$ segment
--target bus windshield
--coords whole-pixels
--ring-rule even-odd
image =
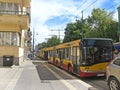
[[[106,62],[110,61],[113,57],[113,45],[111,40],[84,40],[83,45],[83,51],[82,49],[83,53],[83,59],[84,65],[92,65],[98,63]]]

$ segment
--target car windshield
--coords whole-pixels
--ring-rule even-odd
[[[120,66],[120,58],[118,58],[112,63],[119,66]]]

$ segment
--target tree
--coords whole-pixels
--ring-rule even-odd
[[[76,20],[76,22],[72,23],[68,23],[65,29],[65,36],[63,42],[67,42],[72,41],[78,39],[80,39],[82,37],[80,33],[82,32],[82,21],[80,20]],[[85,26],[84,23],[83,25]]]
[[[86,21],[87,25],[88,23],[89,29],[86,33],[86,35],[85,33],[86,37],[91,37],[95,38],[93,37],[98,38],[111,38],[115,41],[118,41],[117,30],[118,26],[117,28],[117,22],[113,20],[113,12],[107,13],[104,9],[96,8],[98,9],[93,9],[92,14],[91,12],[91,16],[88,16],[87,20],[86,18],[87,23]]]
[[[103,9],[97,8],[98,9],[93,9],[93,10],[90,17],[89,15],[86,19],[84,19],[82,23],[82,20],[76,20],[76,22],[72,23],[68,23],[65,29],[65,36],[63,42],[66,42],[78,39],[81,39],[82,26],[84,31],[83,34],[85,38],[109,38],[113,39],[113,41],[117,42],[118,40],[117,29],[118,31],[118,22],[114,21],[113,18],[113,12],[109,12],[109,13]]]
[[[47,47],[48,47],[47,42],[43,42],[42,44],[42,48]]]
[[[105,33],[108,39],[109,38],[113,39],[114,42],[118,42],[119,41],[119,37],[117,32],[118,30],[118,22],[114,21],[112,21],[107,28]]]
[[[57,36],[53,36],[53,37],[47,40],[47,45],[48,47],[53,46],[60,44],[60,39],[57,38]]]
[[[42,44],[42,48],[54,46],[60,44],[60,39],[57,38],[57,36],[54,36],[50,38],[46,41],[48,42],[43,42]]]

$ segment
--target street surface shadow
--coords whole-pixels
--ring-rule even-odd
[[[63,73],[60,69],[60,67],[58,70],[58,67],[54,67],[51,65],[47,63],[41,62],[33,62],[33,63],[36,67],[36,69],[41,80],[73,80],[78,78],[76,78],[70,77],[72,76],[68,73],[67,72]],[[54,72],[60,77],[62,78],[55,77],[57,76],[52,73],[52,72],[45,67],[45,63],[47,67],[48,66],[49,69],[50,69]],[[66,73],[68,74],[65,74]]]
[[[64,69],[65,73],[64,73],[60,70],[56,69],[59,67],[55,67],[57,68],[51,66],[50,64],[49,67],[49,68],[56,73],[61,77],[63,78],[61,79],[68,80],[80,79],[84,81],[89,81],[94,80],[92,81],[101,80],[106,80],[106,77],[86,77],[88,78],[84,77],[86,78],[81,78],[81,77],[74,74],[70,74],[66,71]],[[61,80],[55,77],[57,76],[53,75],[53,73],[51,73],[44,65],[49,63],[37,62],[33,62],[33,63],[36,67],[38,74],[41,80]],[[72,78],[75,77],[77,78]],[[60,67],[59,69],[61,69]],[[65,74],[66,73],[68,74]],[[72,76],[74,77],[71,77]]]
[[[36,65],[36,68],[40,79],[43,80],[59,80],[46,68],[45,67],[43,64],[44,63],[38,62],[33,62],[34,65]]]

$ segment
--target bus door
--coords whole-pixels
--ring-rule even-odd
[[[52,52],[53,54],[53,64],[55,64],[56,52],[55,47],[54,47]]]
[[[48,60],[48,51],[44,51],[44,59],[47,60]]]
[[[74,72],[77,74],[79,74],[80,68],[79,69],[80,63],[79,59],[80,61],[80,51],[79,46],[75,46],[77,47],[73,47],[72,52],[72,60],[74,67]]]
[[[64,68],[63,67],[63,61],[65,58],[65,49],[63,47],[60,51],[61,55],[60,53],[60,67]]]

